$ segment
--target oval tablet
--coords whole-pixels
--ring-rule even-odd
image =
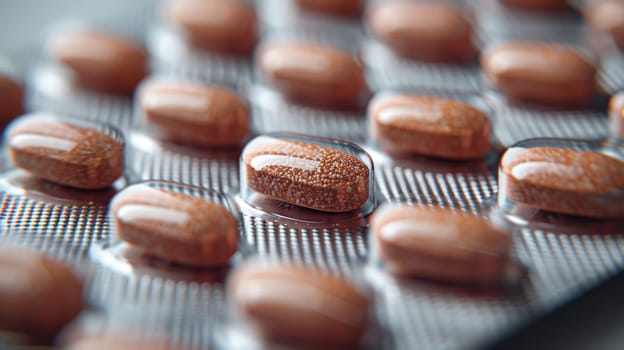
[[[181,83],[153,83],[146,86],[141,90],[139,103],[146,123],[154,128],[159,136],[164,139],[195,146],[210,147],[224,147],[240,145],[249,134],[250,113],[248,105],[238,96],[227,89],[211,86],[179,82]]]
[[[248,188],[271,198],[303,207],[328,212],[346,212],[358,209],[366,203],[369,197],[369,180],[370,170],[363,162],[354,156],[332,148],[311,143],[267,137],[258,137],[246,146],[242,157],[244,169],[243,180]]]
[[[81,126],[57,119],[41,117],[36,114],[31,114],[13,122],[7,132],[6,140],[11,160],[14,166],[30,172],[34,176],[60,184],[81,189],[102,189],[110,186],[123,175],[123,144],[103,132],[87,127]]]
[[[363,7],[363,0],[296,0],[297,5],[301,8],[311,11],[343,17],[356,17],[360,15]]]
[[[335,276],[292,265],[256,262],[244,264],[235,271],[229,282],[228,295],[235,310],[266,340],[270,342],[303,346],[311,348],[353,349],[357,347],[368,324],[371,305],[370,297],[346,281]]]
[[[284,42],[267,44],[261,47],[257,55],[257,65],[264,79],[288,98],[304,104],[321,107],[331,108],[356,107],[360,99],[367,90],[366,83],[362,66],[346,51],[310,43],[296,42]]]
[[[579,52],[571,47],[563,45],[532,42],[512,42],[488,48],[481,57],[481,64],[483,71],[491,84],[509,98],[522,101],[558,106],[576,106],[586,104],[595,92],[596,80],[596,69],[592,63]]]
[[[183,350],[186,348],[173,346],[162,340],[158,340],[147,337],[130,336],[123,334],[119,334],[111,332],[102,334],[86,335],[82,335],[75,339],[69,341],[60,349],[67,350],[148,350]]]
[[[150,255],[179,264],[200,267],[225,266],[238,249],[238,222],[235,216],[221,204],[182,193],[160,189],[139,184],[130,187],[116,195],[111,204],[111,216],[115,222],[117,236],[122,240]]]
[[[257,38],[257,22],[255,8],[246,1],[240,0],[180,0],[171,2],[170,6],[166,9],[166,16],[170,23],[181,30],[193,46],[227,54],[249,54],[253,51]]]
[[[555,11],[564,11],[570,9],[569,0],[497,0],[502,4],[509,7],[514,8],[525,10],[536,11],[548,12]]]
[[[24,102],[24,93],[22,85],[18,82],[7,76],[0,74],[0,128],[3,128],[16,117],[24,113],[23,100]]]
[[[590,3],[584,12],[585,17],[591,26],[601,31],[610,35],[621,50],[624,50],[624,3],[620,0],[602,0],[594,4]]]
[[[398,54],[411,59],[435,62],[465,62],[474,57],[476,52],[473,42],[473,25],[460,9],[450,4],[420,2],[386,2],[371,7],[367,14],[367,25],[372,34]]]
[[[0,330],[6,330],[20,332],[50,340],[66,325],[76,317],[83,309],[82,293],[83,286],[81,281],[67,265],[39,253],[28,251],[18,248],[0,247]]]
[[[514,147],[505,152],[501,160],[500,178],[501,194],[515,202],[548,211],[594,218],[613,218],[624,217],[624,162],[599,153],[571,149],[547,147],[524,148]]]
[[[142,47],[128,39],[111,34],[92,30],[62,32],[50,39],[47,48],[50,56],[57,62],[71,71],[72,77],[79,85],[99,92],[128,95],[132,94],[138,83],[146,76],[148,69],[147,54]]]
[[[611,122],[611,131],[614,136],[624,139],[624,92],[621,92],[612,96],[609,103],[609,114]]]
[[[368,109],[368,116],[371,122],[373,136],[384,148],[394,151],[451,159],[468,159],[482,157],[490,149],[490,120],[485,113],[468,104],[448,99],[417,95],[395,95],[378,97],[371,102]]]
[[[509,254],[512,240],[510,235],[492,226],[487,220],[471,214],[459,212],[450,209],[419,207],[402,204],[379,208],[371,217],[371,230],[376,253],[387,269],[395,275],[417,277],[455,282],[492,285],[503,282],[509,279],[519,277],[511,275],[515,270]]]

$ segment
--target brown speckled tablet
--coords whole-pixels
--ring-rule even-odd
[[[624,92],[621,92],[611,97],[609,105],[609,114],[611,122],[611,131],[613,135],[620,138],[624,138]]]
[[[15,121],[8,130],[6,140],[11,160],[14,166],[23,169],[40,178],[64,185],[82,189],[102,189],[110,186],[123,175],[123,145],[103,132],[91,128],[75,125],[67,122],[51,119],[44,119],[24,117]]]
[[[24,104],[24,92],[21,84],[10,77],[0,74],[0,130],[16,117],[22,114],[24,111],[23,102]]]
[[[180,0],[171,2],[170,6],[165,10],[167,19],[176,27],[180,29],[193,46],[227,54],[234,54],[238,55],[249,54],[253,51],[257,38],[257,21],[254,7],[244,0]]]
[[[146,123],[155,128],[158,136],[164,139],[191,145],[205,147],[224,147],[240,145],[249,133],[249,108],[246,102],[229,90],[219,87],[188,83],[177,83],[151,83],[141,90],[140,103]]]
[[[311,348],[352,349],[357,347],[368,324],[371,302],[370,297],[346,281],[334,276],[292,265],[254,262],[242,265],[234,273],[229,282],[228,295],[236,311],[267,341],[273,343],[282,343]]]
[[[502,157],[500,174],[501,194],[518,203],[553,212],[596,218],[611,218],[624,217],[624,207],[621,203],[624,199],[624,162],[608,156],[592,152],[569,149],[544,147],[534,148],[511,148]]]
[[[363,0],[295,0],[298,6],[304,9],[321,13],[344,17],[356,17],[361,14],[363,6]]]
[[[465,62],[474,57],[476,52],[473,42],[473,28],[471,23],[460,9],[450,4],[443,4],[432,2],[382,2],[371,7],[367,14],[367,25],[372,34],[401,56],[418,60],[437,62]]]
[[[564,11],[570,9],[569,0],[497,0],[502,4],[511,8],[541,12]]]
[[[369,199],[369,169],[362,161],[351,155],[335,149],[310,143],[266,137],[259,137],[246,146],[243,155],[246,185],[249,189],[278,200],[304,207],[321,211],[332,212],[346,212],[358,209]]]
[[[257,54],[257,65],[264,79],[288,98],[301,103],[323,108],[353,108],[357,106],[360,99],[367,90],[363,69],[360,63],[346,51],[310,43],[298,42],[283,42],[263,45]]]
[[[49,55],[60,64],[70,70],[76,83],[86,88],[105,93],[128,95],[132,94],[136,86],[145,76],[148,70],[147,54],[141,46],[128,39],[111,34],[92,30],[83,30],[81,31],[69,31],[60,33],[49,40],[48,45]]]
[[[10,247],[0,247],[0,330],[7,330],[24,333],[50,341],[60,330],[77,316],[83,308],[82,294],[83,284],[70,268],[62,263],[38,253]]]
[[[463,213],[443,208],[431,208],[419,207],[403,204],[378,209],[371,219],[371,232],[377,256],[390,272],[400,276],[417,277],[463,283],[492,285],[504,282],[516,276],[509,275],[513,272],[510,255],[511,235],[499,230],[486,220],[473,214]]]
[[[120,239],[149,254],[169,261],[185,265],[202,267],[225,266],[237,250],[238,240],[238,223],[235,216],[220,204],[185,194],[158,189],[139,184],[126,189],[115,196],[111,205],[111,214],[115,222],[117,234]]]
[[[141,338],[134,336],[130,336],[123,334],[116,334],[110,332],[106,334],[84,335],[70,341],[61,348],[64,350],[148,350],[182,350],[186,348],[172,346],[163,341],[151,339],[145,337]]]
[[[468,159],[482,157],[490,149],[490,120],[485,113],[468,104],[448,99],[417,95],[392,95],[375,98],[369,106],[368,113],[371,123],[373,136],[384,148],[394,151],[451,159]]]
[[[481,58],[481,64],[483,71],[491,84],[509,98],[516,100],[555,106],[577,106],[586,104],[595,92],[596,82],[596,69],[592,63],[578,51],[571,47],[563,45],[532,42],[511,42],[487,48]]]
[[[585,18],[591,26],[602,32],[609,34],[622,51],[624,48],[624,2],[620,0],[602,0],[588,5],[584,12]]]

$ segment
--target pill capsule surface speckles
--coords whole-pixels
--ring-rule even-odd
[[[362,161],[351,155],[335,149],[310,143],[261,136],[249,143],[243,152],[243,158],[245,170],[244,179],[248,188],[259,193],[281,201],[316,210],[330,212],[346,212],[358,209],[364,205],[369,197],[369,169]]]
[[[172,262],[190,266],[207,267],[226,265],[237,250],[238,242],[238,223],[236,217],[221,204],[182,193],[154,188],[141,184],[129,187],[116,195],[111,205],[112,216],[115,222],[118,238],[150,255]]]
[[[29,172],[34,176],[60,184],[81,189],[101,189],[111,186],[123,173],[123,144],[103,132],[87,127],[80,126],[69,122],[47,118],[39,118],[36,113],[22,118],[13,122],[7,131],[6,141],[13,165]]]
[[[403,152],[450,159],[468,159],[482,157],[490,149],[490,120],[485,113],[468,104],[453,100],[434,97],[417,95],[392,95],[376,97],[369,105],[368,114],[371,122],[373,136],[384,148],[394,151]]]
[[[238,55],[249,54],[253,51],[257,38],[257,21],[254,7],[244,0],[179,0],[171,2],[165,10],[167,19],[174,27],[179,28],[193,46],[226,54],[234,54]]]
[[[464,283],[491,285],[503,282],[513,276],[508,276],[512,264],[510,259],[511,236],[493,226],[486,220],[473,214],[463,213],[444,208],[426,208],[403,204],[378,208],[371,218],[371,230],[375,251],[379,259],[385,264],[385,268],[392,273],[400,276],[415,277]]]
[[[448,4],[420,2],[383,2],[371,7],[367,13],[367,25],[372,34],[398,54],[407,58],[435,62],[465,62],[474,57],[476,52],[473,42],[473,28],[471,23],[458,7]]]
[[[188,83],[163,83],[151,83],[141,89],[140,104],[146,122],[155,129],[160,138],[190,145],[208,147],[223,147],[240,145],[249,133],[249,107],[240,97],[227,89],[211,86]]]
[[[357,106],[359,100],[367,90],[362,66],[348,52],[316,44],[300,42],[285,42],[281,43],[270,43],[262,46],[257,55],[257,65],[264,79],[288,98],[300,103],[319,107],[332,108],[351,108]]]
[[[0,330],[7,330],[24,333],[49,340],[78,315],[83,308],[82,293],[83,286],[80,280],[69,267],[62,263],[38,253],[10,247],[0,247]]]
[[[8,124],[12,120],[16,117],[22,114],[24,110],[23,106],[24,92],[22,85],[10,77],[0,74],[0,128],[2,128]]]
[[[501,160],[500,182],[501,194],[515,202],[536,208],[559,213],[597,218],[615,218],[624,216],[624,208],[621,204],[624,199],[624,162],[605,155],[587,151],[548,147],[525,148],[513,147],[504,154]]]
[[[100,92],[127,95],[132,94],[137,84],[144,78],[148,71],[147,54],[141,46],[128,39],[111,34],[92,30],[84,30],[80,31],[71,31],[60,33],[50,39],[48,43],[48,53],[56,62],[69,69],[72,74],[72,79],[80,86]]]
[[[363,0],[296,0],[297,5],[301,8],[311,11],[332,15],[344,17],[355,17],[361,14],[363,6]]]
[[[343,279],[316,271],[297,266],[284,264],[255,262],[244,264],[236,270],[230,280],[228,287],[228,295],[235,309],[244,321],[248,322],[266,341],[314,348],[351,349],[356,348],[368,324],[371,305],[370,297]]]
[[[619,138],[624,139],[624,91],[611,97],[609,105],[609,115],[611,122],[611,134]]]
[[[577,106],[586,104],[595,92],[596,81],[596,70],[593,64],[579,52],[571,47],[563,45],[532,42],[510,42],[487,48],[481,58],[482,69],[490,83],[510,99],[547,105],[560,106]]]

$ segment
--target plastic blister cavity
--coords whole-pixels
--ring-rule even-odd
[[[240,163],[241,174],[240,181],[242,199],[249,208],[263,213],[262,215],[295,223],[325,226],[335,226],[348,223],[359,224],[376,206],[373,165],[369,155],[353,143],[297,134],[281,134],[275,133],[257,137],[247,144],[242,153]]]

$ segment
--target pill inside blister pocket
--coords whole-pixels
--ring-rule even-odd
[[[432,2],[418,2],[390,1],[373,5],[367,12],[367,25],[372,34],[397,53],[402,56],[413,59],[436,62],[466,62],[475,56],[476,51],[473,41],[473,26],[465,14],[458,8],[450,4],[443,4]]]
[[[361,14],[363,6],[363,0],[295,0],[299,7],[308,10],[326,14],[344,17],[355,17]]]
[[[35,252],[26,251],[20,248],[0,247],[0,330],[7,330],[25,333],[50,340],[66,325],[76,317],[83,308],[82,293],[82,283],[69,267],[58,261]]]
[[[32,114],[24,116],[12,123],[7,130],[6,139],[11,160],[14,166],[23,169],[40,178],[64,185],[82,189],[102,189],[110,186],[123,175],[123,159],[124,146],[121,142],[103,132],[90,127],[82,126],[41,114]]]
[[[624,139],[624,91],[611,97],[609,105],[609,113],[611,124],[611,134],[617,138]]]
[[[546,211],[596,218],[620,218],[624,216],[624,207],[621,203],[624,199],[624,162],[615,158],[594,152],[552,147],[512,147],[502,156],[500,171],[500,195],[515,202]]]
[[[301,42],[282,42],[280,43],[269,43],[262,46],[257,53],[257,64],[259,70],[266,81],[288,98],[301,103],[313,106],[327,108],[356,108],[361,98],[368,91],[362,65],[346,51],[316,44]]]
[[[244,149],[242,157],[244,171],[241,178],[247,188],[271,198],[299,206],[326,212],[349,212],[360,208],[369,200],[370,168],[355,156],[331,147],[301,141],[261,136],[250,142]]]
[[[23,113],[24,93],[22,85],[10,77],[0,74],[0,128],[2,128],[15,118]]]
[[[373,215],[371,221],[371,232],[376,255],[388,271],[399,276],[415,277],[464,283],[491,285],[515,282],[521,275],[521,271],[510,256],[511,242],[511,235],[494,227],[490,222],[473,214],[457,212],[451,209],[418,207],[403,204],[381,207]]]
[[[47,47],[48,53],[57,63],[71,71],[71,78],[80,86],[100,92],[127,95],[132,94],[136,86],[145,76],[148,70],[148,59],[147,54],[141,46],[128,39],[111,34],[87,29],[61,32],[50,39]]]
[[[175,27],[181,30],[193,46],[227,54],[250,54],[254,49],[257,37],[257,21],[254,7],[244,0],[178,0],[171,2],[165,9],[167,20]]]
[[[111,215],[114,221],[118,238],[148,254],[172,262],[184,265],[199,267],[214,267],[226,265],[238,248],[238,222],[236,217],[223,205],[209,200],[178,192],[155,188],[142,184],[138,184],[127,188],[115,196],[111,204]]]
[[[481,58],[481,64],[484,74],[493,86],[511,99],[516,100],[563,107],[585,105],[596,92],[596,69],[592,62],[577,50],[569,46],[564,45],[533,42],[510,42],[487,48]]]
[[[611,36],[613,40],[620,49],[624,49],[624,2],[617,0],[605,0],[601,1],[589,2],[584,11],[585,17],[591,26],[599,31]]]
[[[140,105],[147,124],[155,128],[158,136],[164,139],[190,145],[208,147],[224,147],[240,145],[249,133],[249,108],[246,102],[232,92],[224,88],[190,83],[174,82],[168,83],[150,83],[141,89],[140,98]]]
[[[369,105],[368,114],[371,124],[373,138],[379,142],[384,148],[395,151],[451,159],[468,159],[482,157],[490,148],[490,120],[485,113],[469,104],[449,99],[428,96],[409,94],[399,94],[375,97]]]
[[[228,287],[228,294],[235,310],[267,342],[292,345],[305,348],[353,349],[358,347],[369,323],[372,301],[368,295],[350,283],[336,276],[292,265],[272,263],[252,262],[240,266],[231,277]]]
[[[548,12],[553,11],[560,11],[570,9],[569,0],[497,0],[502,4],[509,7],[514,8],[533,11],[544,11]]]

